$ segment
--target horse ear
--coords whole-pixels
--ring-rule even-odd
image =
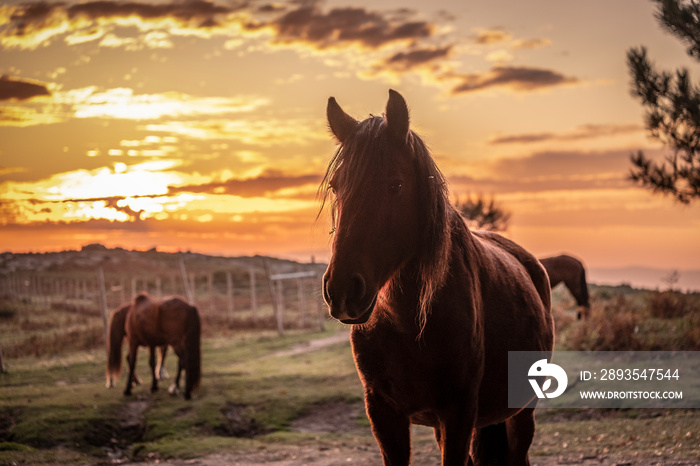
[[[341,144],[345,142],[350,135],[354,132],[359,122],[345,113],[336,101],[334,97],[330,97],[328,101],[327,110],[327,117],[330,128],[335,137]]]
[[[385,115],[387,122],[387,127],[389,131],[398,141],[405,142],[407,136],[409,131],[409,111],[405,100],[400,94],[392,89],[389,89],[389,98],[386,109]]]

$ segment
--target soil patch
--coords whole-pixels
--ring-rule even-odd
[[[292,431],[304,433],[345,433],[354,431],[359,429],[366,430],[369,428],[359,426],[358,422],[364,415],[364,403],[360,402],[350,403],[342,401],[336,401],[312,406],[305,414],[291,423],[291,427]]]
[[[126,438],[135,441],[143,435],[145,421],[144,414],[145,411],[148,407],[150,401],[143,399],[135,399],[124,404],[120,410],[117,417],[118,425],[121,435]]]
[[[227,403],[222,412],[224,420],[220,425],[215,428],[215,432],[220,435],[229,436],[240,438],[253,438],[259,435],[266,433],[266,431],[249,413],[249,408],[244,405],[233,403]]]

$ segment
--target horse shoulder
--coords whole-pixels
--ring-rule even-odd
[[[516,278],[524,279],[523,286],[527,286],[527,281],[534,287],[547,311],[551,306],[551,290],[548,275],[542,264],[531,254],[516,243],[496,233],[484,231],[476,231],[471,233],[483,249],[483,260],[487,268],[487,272],[494,276],[500,276],[510,281]]]

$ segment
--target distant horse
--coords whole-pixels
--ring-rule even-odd
[[[118,377],[121,370],[121,342],[126,336],[125,324],[126,316],[131,304],[129,302],[118,309],[112,311],[110,315],[108,327],[109,329],[107,345],[107,353],[108,358],[106,376],[106,388],[114,388],[114,382]],[[165,361],[167,350],[167,345],[160,346],[160,357],[154,370],[154,372],[159,381],[169,377],[165,365]],[[150,355],[151,360],[155,361],[155,347],[149,347]],[[119,351],[111,351],[113,342],[119,342]],[[140,384],[141,380],[135,374],[135,383]],[[109,358],[115,358],[113,361]]]
[[[341,145],[331,161],[319,190],[324,204],[332,202],[333,239],[331,260],[323,278],[323,295],[333,317],[352,326],[351,339],[355,362],[364,388],[366,410],[386,465],[408,465],[410,458],[410,423],[432,426],[441,451],[443,465],[488,464],[529,465],[528,451],[535,432],[534,409],[508,408],[507,371],[509,351],[537,351],[550,358],[554,339],[547,274],[537,259],[516,244],[491,232],[471,232],[449,201],[445,181],[422,139],[409,128],[409,112],[403,96],[391,89],[384,117],[372,116],[360,122],[345,113],[333,97],[328,100],[327,115],[330,128]],[[532,401],[535,393],[525,397]]]
[[[540,259],[540,261],[546,270],[549,277],[551,288],[563,282],[569,290],[582,310],[577,313],[577,319],[588,319],[590,312],[589,294],[586,279],[586,273],[583,264],[575,258],[568,255],[557,256]]]
[[[124,326],[129,346],[128,360],[129,364],[129,376],[124,394],[129,396],[136,379],[134,371],[139,346],[146,346],[153,349],[158,346],[172,346],[179,359],[177,376],[170,392],[179,391],[179,383],[182,370],[186,372],[184,398],[190,400],[192,392],[199,386],[201,374],[201,353],[200,349],[201,325],[197,309],[178,297],[156,299],[145,293],[141,293],[128,305]],[[112,319],[110,334],[118,338],[109,338],[108,374],[118,374],[121,363],[121,351],[122,339],[118,337],[118,331],[114,329],[116,319]],[[155,352],[151,350],[150,361],[153,383],[150,391],[156,391],[158,387],[155,371]]]

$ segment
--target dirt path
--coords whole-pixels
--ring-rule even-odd
[[[357,420],[364,409],[363,403],[348,403],[340,401],[319,405],[292,423],[291,431],[311,434],[338,434],[333,440],[321,439],[314,445],[300,445],[270,444],[253,451],[219,453],[188,460],[180,459],[164,460],[156,458],[149,459],[163,466],[256,466],[261,465],[286,466],[317,466],[382,465],[381,455],[368,427],[358,425]],[[700,462],[670,460],[661,458],[611,458],[604,456],[594,456],[575,455],[571,456],[530,456],[532,466],[555,466],[570,465],[593,466],[647,466],[658,465],[681,466],[700,466]],[[418,428],[414,432],[412,466],[432,466],[440,464],[440,454],[428,428]],[[282,351],[275,352],[260,358],[265,359],[303,354],[348,341],[348,332],[340,332],[328,337],[310,341]],[[130,408],[133,422],[142,417],[145,406],[136,401]],[[130,463],[125,466],[138,466],[144,463]]]
[[[313,340],[300,344],[289,349],[272,353],[259,359],[267,359],[279,357],[293,356],[308,353],[314,351],[333,345],[346,342],[349,340],[349,332],[339,332],[327,337]]]
[[[207,466],[255,466],[264,464],[278,466],[301,466],[382,465],[382,460],[376,445],[362,445],[327,448],[306,446],[299,447],[289,446],[284,449],[239,454],[233,453],[209,455],[205,457],[187,460],[158,461],[161,466],[186,466],[190,465]],[[532,466],[558,466],[569,465],[592,466],[698,466],[700,462],[679,461],[654,458],[612,459],[601,457],[544,457],[530,456]],[[440,464],[438,452],[414,451],[412,462],[412,466],[434,466]],[[127,466],[139,466],[137,463]]]

